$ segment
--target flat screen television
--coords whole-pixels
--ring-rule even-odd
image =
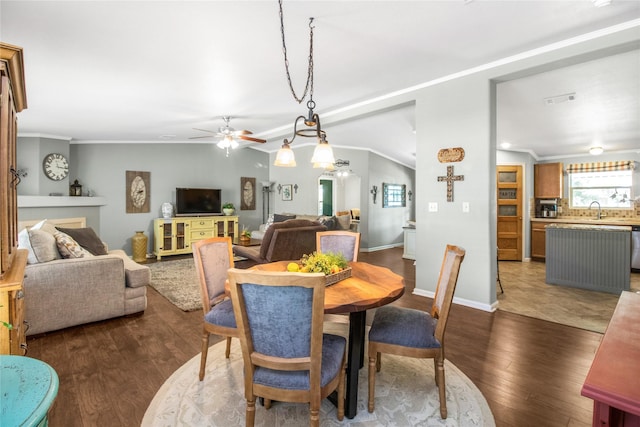
[[[195,188],[176,188],[176,216],[201,216],[222,215],[221,189]]]

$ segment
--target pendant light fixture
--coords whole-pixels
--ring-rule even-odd
[[[313,111],[316,105],[313,99],[313,31],[314,27],[312,24],[314,19],[312,16],[309,21],[310,35],[310,43],[307,81],[302,96],[298,97],[293,87],[289,70],[289,65],[285,40],[282,0],[279,0],[279,7],[284,59],[287,78],[291,92],[295,100],[300,104],[306,97],[307,93],[309,94],[309,100],[307,103],[308,113],[306,117],[301,115],[296,118],[294,124],[294,132],[293,137],[289,140],[285,138],[281,148],[277,153],[274,165],[284,167],[296,167],[295,156],[290,146],[297,136],[306,137],[316,137],[318,142],[311,160],[314,168],[325,168],[334,163],[334,158],[332,149],[327,140],[326,133],[321,128],[319,115]],[[298,129],[298,124],[301,119],[305,127]]]

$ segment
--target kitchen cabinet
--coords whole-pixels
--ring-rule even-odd
[[[543,163],[534,165],[534,197],[538,199],[543,198],[563,198],[563,163]]]
[[[545,260],[546,250],[545,248],[546,244],[546,231],[545,227],[549,224],[547,223],[539,222],[535,222],[531,221],[531,248],[530,255],[532,259]]]

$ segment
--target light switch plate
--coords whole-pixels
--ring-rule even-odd
[[[470,209],[469,202],[463,202],[462,205],[462,211],[465,213],[469,213]]]
[[[428,208],[429,212],[437,212],[438,210],[438,203],[436,202],[429,202]]]

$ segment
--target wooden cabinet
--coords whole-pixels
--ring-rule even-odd
[[[169,255],[175,255],[192,253],[192,244],[200,240],[212,237],[223,237],[227,236],[234,237],[239,237],[238,226],[238,216],[213,216],[211,217],[178,217],[170,219],[159,218],[154,221],[154,248],[157,259],[160,260],[162,256]]]
[[[544,260],[546,255],[546,251],[545,247],[546,243],[546,232],[545,228],[549,223],[535,222],[531,222],[531,249],[530,254],[531,258],[535,259]]]
[[[27,250],[17,250],[17,189],[20,179],[17,173],[16,154],[17,132],[17,113],[26,108],[26,95],[24,85],[24,72],[22,50],[21,48],[0,42],[0,322],[11,324],[12,330],[0,323],[0,354],[24,354],[26,346],[25,331],[23,315],[24,297],[23,285],[24,269],[26,265]]]
[[[605,426],[634,427],[640,425],[640,390],[638,376],[640,369],[640,329],[634,326],[640,324],[640,294],[632,292],[622,292],[615,310],[600,344],[581,390],[581,395],[594,400],[592,425],[600,427]]]
[[[404,227],[404,247],[403,258],[415,260],[416,258],[415,252],[416,238],[416,232],[415,228]]]
[[[27,250],[20,248],[16,253],[10,269],[6,271],[0,284],[0,321],[4,323],[0,327],[0,354],[24,355],[26,351],[26,325],[24,321],[24,294],[23,285],[24,273],[27,257]],[[10,330],[5,324],[11,324]]]
[[[543,164],[534,164],[534,198],[563,198],[563,163],[545,163]]]

